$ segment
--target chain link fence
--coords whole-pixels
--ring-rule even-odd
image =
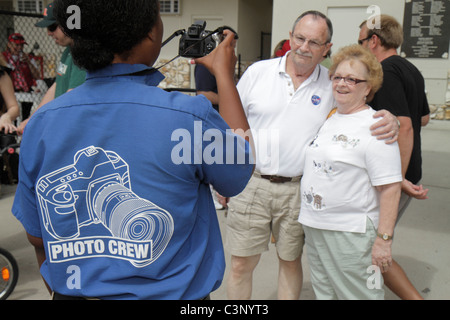
[[[8,37],[14,33],[20,33],[25,39],[27,43],[24,47],[24,54],[28,54],[33,65],[37,67],[40,73],[39,79],[35,79],[31,92],[24,92],[16,91],[16,97],[18,102],[21,107],[21,116],[19,121],[27,117],[30,111],[38,106],[49,87],[53,84],[55,78],[60,57],[65,48],[57,45],[53,39],[48,35],[46,29],[35,27],[35,23],[41,20],[43,16],[39,14],[31,14],[0,10],[0,46],[2,53],[7,49]]]

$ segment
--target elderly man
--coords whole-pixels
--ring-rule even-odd
[[[304,241],[304,233],[301,225],[297,222],[300,209],[300,182],[303,172],[305,148],[310,144],[332,109],[334,104],[331,85],[327,69],[319,64],[328,53],[332,46],[331,42],[333,30],[331,21],[322,13],[315,11],[309,11],[300,16],[295,22],[290,35],[291,50],[284,57],[260,62],[251,66],[237,85],[255,142],[257,156],[256,171],[244,192],[230,200],[226,246],[231,254],[231,269],[228,281],[228,298],[233,299],[250,299],[252,290],[252,276],[263,252],[267,251],[271,232],[275,239],[279,260],[278,299],[299,299],[302,285],[302,273],[301,258]],[[381,112],[374,116],[385,118],[375,126],[373,134],[384,140],[397,134],[398,127],[396,119],[389,113]]]

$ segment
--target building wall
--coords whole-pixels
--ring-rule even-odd
[[[359,31],[359,26],[362,21],[369,18],[373,13],[367,13],[367,8],[372,5],[376,5],[380,7],[382,14],[387,14],[393,16],[401,23],[403,23],[405,1],[399,0],[325,0],[308,1],[287,0],[274,0],[272,39],[272,47],[273,49],[279,40],[287,38],[294,22],[299,15],[308,10],[317,10],[329,16],[333,23],[335,34],[333,41],[333,51],[336,52],[340,47],[357,42]],[[426,87],[428,94],[429,102],[436,105],[445,104],[447,100],[450,100],[450,59],[409,59],[422,73],[426,81]]]
[[[240,0],[239,3],[238,14],[239,18],[238,31],[240,38],[238,42],[238,53],[241,54],[242,60],[247,61],[256,61],[261,59],[261,32],[270,33],[272,30],[272,0]]]

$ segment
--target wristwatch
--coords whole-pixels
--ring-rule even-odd
[[[380,234],[382,233],[377,233],[377,236],[384,240],[385,241],[387,241],[392,239],[394,238],[386,233]]]

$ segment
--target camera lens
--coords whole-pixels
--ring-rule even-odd
[[[136,194],[121,184],[111,184],[103,186],[93,200],[94,211],[100,220],[111,232],[113,236],[134,241],[152,241],[152,254],[154,258],[160,255],[164,250],[171,238],[173,233],[173,219],[168,213],[149,201],[138,197]]]

